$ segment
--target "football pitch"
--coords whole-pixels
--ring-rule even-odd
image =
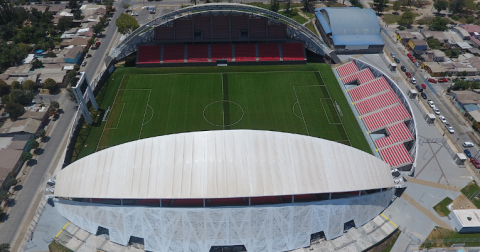
[[[174,73],[163,70],[117,69],[110,79],[116,79],[117,85],[108,85],[101,100],[102,115],[97,116],[97,120],[102,120],[90,129],[87,139],[87,148],[81,151],[78,158],[103,149],[127,142],[150,137],[177,133],[212,130],[248,129],[286,132],[317,137],[352,146],[367,152],[371,153],[369,146],[329,66],[325,64],[309,64],[289,68],[282,66],[245,67],[205,68],[201,71],[193,71],[189,68],[177,69]]]

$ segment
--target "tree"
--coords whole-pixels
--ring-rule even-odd
[[[73,27],[73,21],[72,17],[71,17],[64,16],[59,18],[57,26],[57,29],[61,31],[65,31]]]
[[[8,95],[10,92],[11,87],[2,80],[0,80],[0,96]]]
[[[35,59],[35,60],[31,62],[32,67],[36,69],[39,68],[43,68],[44,66],[42,62],[37,59]]]
[[[123,13],[117,18],[116,23],[116,25],[119,33],[124,34],[124,35],[130,33],[139,27],[138,21],[132,16],[124,13]]]
[[[406,10],[402,15],[400,20],[397,22],[399,25],[406,26],[411,26],[409,25],[413,24],[414,18],[415,17],[413,13],[409,10]]]
[[[278,12],[279,8],[279,1],[277,0],[270,0],[270,10],[276,12]]]
[[[453,14],[460,13],[462,12],[466,4],[465,0],[452,0],[449,5],[449,9]]]
[[[49,57],[53,57],[51,58],[56,57],[56,54],[52,51],[50,50],[48,51],[46,56]]]
[[[10,252],[10,244],[6,243],[2,243],[4,244],[0,244],[0,252]]]
[[[41,129],[37,131],[36,136],[42,139],[45,137],[46,137],[46,131],[43,129]]]
[[[51,103],[51,107],[52,106],[57,109],[61,106],[60,105],[57,101],[52,101]]]
[[[9,95],[9,101],[15,103],[21,104],[22,105],[26,105],[30,104],[34,96],[32,93],[27,93],[23,90],[13,89]]]
[[[428,45],[429,48],[433,50],[435,50],[441,48],[441,43],[436,39],[432,37],[428,37],[426,41]]]
[[[31,159],[33,156],[30,152],[23,152],[21,156],[21,159],[25,162]]]
[[[436,0],[433,5],[434,7],[437,11],[439,13],[443,10],[447,10],[449,3],[445,0]]]
[[[389,0],[374,0],[375,6],[376,11],[377,9],[377,13],[382,13],[387,4],[388,4]]]
[[[399,11],[401,7],[401,2],[398,0],[394,2],[393,5],[393,10],[395,11]]]
[[[7,189],[13,186],[17,185],[18,181],[14,178],[12,177],[10,178],[4,182],[5,189],[6,187]]]
[[[49,78],[47,79],[46,79],[43,85],[43,88],[48,89],[50,94],[52,94],[59,90],[59,86],[58,85],[53,79]]]
[[[65,75],[63,83],[69,85],[75,86],[76,84],[76,79],[77,71],[73,70],[74,71],[70,71]]]
[[[15,81],[14,80],[11,84],[11,89],[22,89],[22,87],[20,83],[21,82]]]
[[[473,89],[479,89],[480,87],[480,82],[476,81],[472,81],[474,82],[471,82],[470,88]]]
[[[69,87],[65,90],[67,90],[69,100],[73,102],[77,102],[76,99],[76,98],[71,87]]]
[[[431,30],[444,31],[448,29],[447,27],[448,21],[447,19],[440,17],[436,16],[432,21],[429,27]]]
[[[5,110],[9,115],[9,117],[13,120],[15,120],[19,117],[24,114],[25,110],[24,107],[17,103],[11,102],[7,102],[5,105]]]
[[[95,35],[96,35],[102,32],[103,28],[103,24],[101,22],[97,23],[93,28],[93,31]]]
[[[22,88],[25,90],[29,91],[33,91],[37,89],[37,84],[31,80],[27,80],[23,83]]]
[[[469,16],[467,17],[465,22],[468,24],[473,24],[475,21],[475,17],[471,16]]]
[[[130,5],[131,4],[125,3],[124,2],[123,7],[126,11],[127,10],[129,9]]]
[[[37,149],[39,147],[39,143],[35,140],[34,141],[30,141],[29,144],[30,149]]]
[[[291,9],[290,10],[291,4],[291,0],[286,0],[286,2],[285,13],[288,14],[290,13]]]
[[[7,201],[9,199],[9,195],[8,191],[0,191],[0,202],[5,201]]]

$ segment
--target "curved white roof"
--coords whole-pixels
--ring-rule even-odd
[[[168,135],[144,139],[115,146],[90,155],[71,164],[57,174],[55,196],[61,197],[84,198],[216,198],[306,194],[364,190],[394,186],[389,165],[378,158],[354,148],[334,142],[314,137],[277,132],[248,130],[225,130],[196,132]]]

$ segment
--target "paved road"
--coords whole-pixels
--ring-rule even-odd
[[[71,122],[75,111],[75,104],[69,101],[65,94],[61,94],[56,97],[65,113],[55,122],[54,131],[49,134],[50,138],[48,142],[44,146],[44,153],[37,158],[37,164],[33,166],[23,183],[23,187],[18,193],[15,198],[15,204],[8,213],[8,219],[0,225],[0,243],[10,243],[12,247],[12,251],[16,251],[19,244],[23,237],[23,235],[16,237],[20,228],[22,228],[22,224],[32,208],[36,209],[38,202],[36,202],[37,195],[43,192],[40,187],[49,176],[49,173],[55,165],[58,160],[57,150],[63,140],[64,133],[69,131]]]
[[[415,67],[411,61],[408,58],[403,50],[401,52],[397,47],[397,45],[392,42],[391,37],[382,32],[382,37],[384,38],[386,50],[389,52],[394,52],[401,62],[400,65],[404,65],[408,71],[412,73],[416,79],[418,84],[424,83],[427,85],[427,89],[424,91],[427,95],[428,99],[432,100],[436,106],[446,118],[448,123],[454,128],[455,132],[453,135],[454,138],[459,145],[462,145],[463,142],[468,141],[475,143],[477,142],[470,136],[471,129],[463,124],[461,120],[459,120],[456,114],[450,107],[445,105],[443,101],[440,98],[441,93],[437,92],[435,87],[431,86],[433,85],[426,80],[425,76],[428,76],[419,68]],[[480,148],[476,147],[470,149],[472,152],[474,154],[478,152]],[[429,112],[433,114],[433,112],[429,107]]]
[[[70,101],[65,92],[57,95],[39,95],[35,97],[35,101],[39,104],[42,100],[45,102],[52,100],[57,100],[60,104],[64,112],[56,122],[49,122],[54,124],[53,131],[49,134],[50,139],[44,146],[44,150],[43,154],[38,156],[37,163],[32,168],[23,182],[23,187],[15,196],[15,204],[8,213],[8,217],[6,221],[0,224],[0,243],[11,243],[11,251],[17,251],[40,200],[39,196],[43,194],[43,190],[45,181],[52,176],[52,173],[59,162],[63,162],[60,158],[61,154],[65,151],[64,147],[65,143],[65,137],[70,130],[70,126],[76,111],[76,104]],[[123,11],[121,2],[116,2],[117,11],[111,20],[109,25],[104,32],[105,37],[101,39],[102,45],[97,49],[91,50],[92,58],[88,59],[88,63],[86,67],[81,70],[86,72],[88,80],[92,80],[97,73],[104,65],[103,60],[112,41],[116,32],[115,21]]]

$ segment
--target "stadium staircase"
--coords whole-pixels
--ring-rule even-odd
[[[387,81],[383,76],[376,78],[369,68],[359,69],[353,60],[349,62],[337,67],[336,70],[345,86],[356,86],[347,90],[347,91],[365,126],[370,133],[380,131],[385,132],[385,136],[374,140],[375,145],[384,161],[394,168],[414,163],[405,145],[405,144],[415,139],[406,125],[412,118],[404,106]]]

